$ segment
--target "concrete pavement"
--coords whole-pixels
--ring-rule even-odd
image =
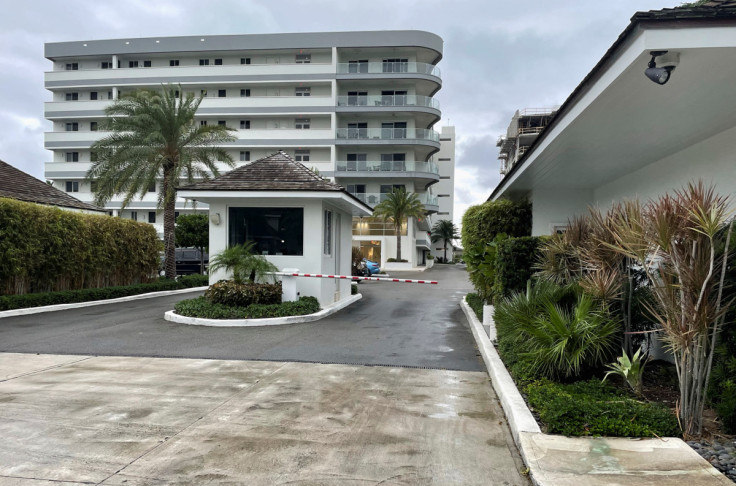
[[[2,353],[0,359],[0,484],[94,484],[117,485],[183,484],[418,485],[528,485],[498,403],[483,372],[428,370],[382,367],[216,360],[37,355]]]

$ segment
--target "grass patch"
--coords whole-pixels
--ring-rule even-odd
[[[211,302],[204,297],[180,301],[175,306],[175,312],[181,316],[215,319],[251,319],[296,316],[316,313],[321,309],[316,297],[300,297],[298,301],[275,304],[254,304],[244,307],[229,306]]]

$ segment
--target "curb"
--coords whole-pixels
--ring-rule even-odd
[[[317,313],[299,316],[293,316],[272,318],[252,319],[213,319],[189,317],[178,315],[172,310],[165,313],[164,320],[182,324],[215,327],[254,327],[293,324],[312,322],[316,321],[333,314],[361,299],[363,294],[356,294],[324,308]]]
[[[59,304],[46,306],[0,311],[0,318],[26,315],[72,309],[94,306],[99,305],[124,302],[179,294],[206,290],[208,286],[166,291],[153,292],[117,298],[84,302],[64,304]]]

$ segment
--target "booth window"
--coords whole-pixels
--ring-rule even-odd
[[[326,255],[332,255],[332,211],[324,210],[324,220],[323,224],[324,236],[324,246],[323,253]]]
[[[304,208],[292,208],[230,207],[229,212],[229,234],[228,241],[230,246],[242,244],[249,240],[255,242],[255,250],[258,254],[267,255],[288,255],[299,256],[303,255],[303,246]]]

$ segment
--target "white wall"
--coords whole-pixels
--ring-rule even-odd
[[[533,206],[532,236],[536,236],[552,234],[554,226],[564,226],[572,216],[585,214],[592,200],[593,190],[547,189],[535,189],[532,193],[530,198]]]

